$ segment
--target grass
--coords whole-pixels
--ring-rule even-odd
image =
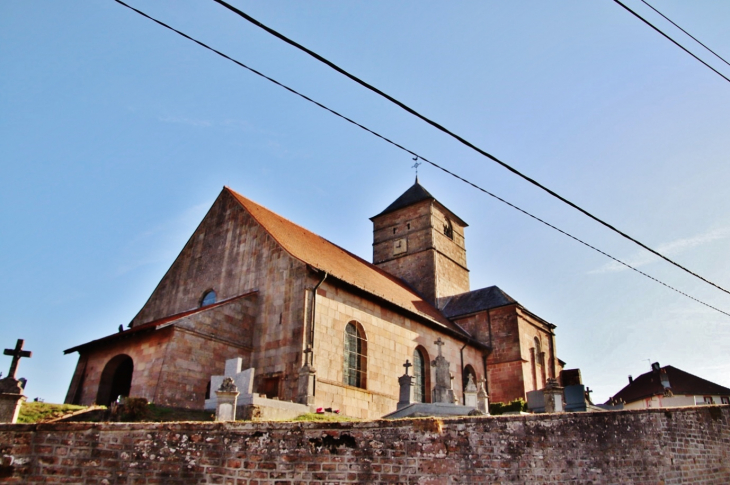
[[[295,418],[290,421],[299,422],[339,422],[360,421],[360,419],[339,415],[333,414],[326,414],[306,413]]]
[[[55,404],[39,402],[26,402],[22,404],[17,422],[26,424],[41,423],[65,416],[86,408],[86,406],[82,406],[66,404]]]

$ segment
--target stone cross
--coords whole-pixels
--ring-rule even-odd
[[[16,379],[16,375],[18,363],[20,358],[25,357],[29,358],[33,355],[31,351],[24,351],[22,350],[24,343],[24,339],[18,339],[16,344],[15,349],[4,349],[4,355],[9,355],[13,356],[13,357],[8,375],[9,378]]]
[[[409,368],[413,366],[409,361],[408,358],[403,366],[405,369],[405,374],[407,377]]]
[[[442,351],[441,347],[446,344],[441,340],[440,336],[434,343],[434,344],[438,346],[439,350],[438,349],[439,354],[437,355],[441,356],[442,355]]]

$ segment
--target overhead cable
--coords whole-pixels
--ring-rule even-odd
[[[618,4],[639,19],[656,31],[680,48],[727,81],[730,82],[730,78],[727,77],[714,68],[694,54],[661,30],[642,17],[637,13],[619,0],[614,0],[614,2]]]
[[[665,19],[695,41],[722,61],[730,67],[730,63],[718,54],[696,38],[677,24],[670,19],[665,15],[650,4],[645,0],[640,0],[645,4]]]
[[[730,316],[730,313],[723,311],[663,282],[656,278],[624,262],[559,228],[528,212],[466,179],[409,149],[336,111],[283,84],[278,81],[211,47],[125,3],[121,0],[113,0],[118,3],[164,27],[186,38],[249,71],[275,84],[342,119],[362,129],[388,143],[402,150],[486,194],[541,223],[624,266],[696,302],[725,315]]]
[[[525,180],[607,228],[664,260],[708,284],[728,294],[730,291],[696,273],[655,250],[567,199],[508,164],[480,148],[434,121],[370,84],[357,77],[318,54],[267,26],[245,13],[222,0],[212,0],[228,9],[260,28],[302,51],[373,92],[379,95],[446,134],[457,140],[461,143],[498,164]]]

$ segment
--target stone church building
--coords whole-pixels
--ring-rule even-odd
[[[465,244],[465,222],[436,199],[417,182],[379,214],[373,217],[373,264],[366,261],[225,187],[185,246],[127,329],[64,351],[80,355],[65,402],[107,404],[120,395],[143,397],[162,405],[202,409],[210,392],[210,376],[222,374],[226,359],[243,358],[243,368],[255,368],[253,391],[271,398],[339,409],[346,415],[374,419],[395,410],[399,392],[398,380],[407,359],[413,363],[415,401],[430,402],[433,376],[431,363],[441,350],[451,365],[453,391],[460,399],[469,374],[484,383],[492,402],[508,401],[543,387],[548,378],[559,377],[563,364],[556,356],[554,326],[532,313],[496,286],[470,291]]]

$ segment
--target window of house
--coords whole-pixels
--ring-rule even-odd
[[[721,403],[724,404],[730,404],[730,397],[721,397]]]
[[[362,388],[366,388],[366,379],[367,371],[366,367],[367,361],[367,341],[363,330],[359,323],[355,322],[351,322],[346,325],[345,331],[344,352],[344,367],[343,382],[347,385]]]
[[[424,403],[426,402],[426,374],[425,361],[424,357],[419,349],[415,349],[413,353],[413,380],[414,384],[413,389],[413,398],[415,402]]]
[[[217,296],[215,291],[213,290],[208,290],[204,295],[201,301],[201,307],[205,306],[210,305],[216,302]]]
[[[707,404],[714,404],[714,400],[713,400],[712,396],[704,396],[704,403]]]

